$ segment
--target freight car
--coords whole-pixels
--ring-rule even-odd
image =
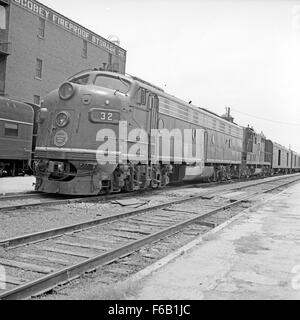
[[[292,161],[291,166],[292,164],[292,172],[300,172],[300,155],[293,151],[291,151]]]
[[[160,88],[136,77],[97,70],[90,70],[75,75],[45,98],[39,117],[39,130],[35,155],[36,190],[44,192],[83,195],[128,191],[165,186],[170,182],[197,179],[221,180],[244,176],[272,174],[272,165],[277,161],[273,154],[274,143],[249,128],[244,128],[207,110],[194,106],[166,93]],[[292,169],[292,162],[288,168]]]
[[[274,174],[275,173],[283,173],[285,174],[295,172],[299,172],[300,166],[300,159],[299,155],[295,152],[277,143],[273,143],[273,162],[272,166]]]
[[[30,105],[17,101],[1,97],[0,98],[0,172],[0,176],[11,175],[13,176],[18,175],[25,175],[26,171],[29,167],[32,156],[32,143],[33,131],[34,111]]]
[[[291,167],[291,151],[285,147],[277,143],[273,143],[273,169],[274,173],[288,173]]]

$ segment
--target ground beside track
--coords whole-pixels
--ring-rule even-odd
[[[33,184],[36,180],[35,177],[31,176],[27,176],[25,177],[16,177],[0,178],[0,195],[2,195],[14,193],[29,192],[34,191],[34,187]]]
[[[137,293],[132,295],[130,299],[154,299],[158,300],[171,299],[179,300],[192,299],[284,299],[300,299],[300,184],[298,183],[257,208],[248,212],[223,230],[206,238],[206,240],[195,247],[189,252],[140,281]]]

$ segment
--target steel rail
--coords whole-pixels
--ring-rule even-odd
[[[8,211],[30,207],[41,207],[55,205],[60,205],[74,203],[88,202],[105,201],[109,201],[118,198],[124,198],[129,197],[134,195],[136,193],[126,193],[122,194],[113,194],[103,195],[80,197],[76,198],[73,196],[68,197],[70,198],[60,200],[58,199],[54,199],[51,201],[28,203],[23,203],[25,204],[6,206],[0,207],[0,211]],[[45,196],[49,196],[49,194],[45,194]],[[0,197],[0,201],[1,203],[1,199]],[[141,192],[142,190],[138,191]]]
[[[170,206],[187,202],[215,195],[215,191],[213,190],[199,195],[186,197],[179,199],[156,205],[139,209],[133,210],[123,213],[103,218],[96,219],[74,224],[68,225],[61,227],[47,230],[26,235],[2,240],[0,240],[0,247],[5,248],[15,248],[19,246],[26,245],[43,241],[58,237],[66,233],[82,230],[88,229],[98,225],[104,224],[125,218],[134,216],[148,212],[154,210],[163,209]],[[227,189],[226,192],[238,189],[239,190],[247,188],[277,181],[282,180],[287,178],[287,176],[283,177],[266,181],[261,181],[252,183],[248,185],[236,187],[237,186],[232,186],[232,188]],[[299,174],[295,180],[296,182],[300,178],[300,174]]]
[[[121,193],[104,195],[86,196],[76,198],[73,196],[71,196],[66,199],[41,202],[28,203],[12,205],[0,207],[0,211],[8,211],[27,208],[28,207],[41,207],[55,205],[60,205],[74,203],[90,202],[103,201],[107,201],[112,200],[118,198],[124,198],[139,194],[146,192],[151,192],[151,189],[143,189],[135,192],[127,193]],[[203,187],[216,186],[233,182],[237,183],[264,179],[273,177],[263,177],[265,178],[250,179],[244,180],[246,179],[231,180],[219,182],[211,182],[207,184],[202,184]],[[15,196],[20,199],[23,197],[25,198],[30,197],[30,195],[34,197],[38,195],[43,195],[48,196],[52,194],[46,194],[40,193],[30,192],[22,195],[17,194],[0,197],[0,202],[11,199],[13,200]],[[199,183],[194,184],[187,184],[187,188],[192,187],[199,187]],[[172,188],[176,189],[178,187],[173,183],[167,188],[172,189]],[[274,180],[275,179],[280,179],[284,176],[275,176]],[[291,174],[287,176],[294,176],[298,174]],[[181,186],[185,186],[184,182]],[[28,196],[25,195],[28,194]]]
[[[35,295],[41,294],[50,290],[57,286],[59,284],[65,283],[78,277],[85,272],[89,272],[109,263],[114,261],[118,258],[136,251],[146,245],[161,239],[172,235],[190,225],[207,218],[218,212],[231,208],[243,202],[248,201],[262,194],[270,192],[282,187],[292,184],[298,180],[289,181],[277,186],[274,186],[266,190],[261,193],[257,193],[250,196],[246,196],[243,198],[232,203],[220,207],[209,212],[190,219],[172,226],[153,234],[106,253],[98,255],[80,263],[70,266],[34,281],[27,283],[0,295],[0,300],[25,299]]]
[[[0,211],[7,211],[26,208],[29,207],[42,207],[46,206],[67,204],[74,203],[88,202],[105,201],[109,201],[114,199],[125,198],[144,193],[151,192],[151,189],[143,189],[134,192],[128,193],[102,194],[104,195],[86,196],[79,197],[71,196],[67,196],[66,195],[67,199],[53,199],[53,201],[37,202],[12,205],[0,207]],[[17,199],[27,198],[41,196],[41,200],[44,197],[54,196],[57,194],[52,194],[36,192],[4,196],[0,197],[0,203],[3,201],[7,201]],[[174,184],[167,187],[170,189],[177,188]],[[204,185],[208,187],[208,184]]]

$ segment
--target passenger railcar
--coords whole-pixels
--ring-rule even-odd
[[[26,169],[30,163],[32,156],[32,142],[33,128],[34,112],[32,108],[27,104],[17,101],[0,97],[0,172],[0,176],[7,175],[24,175]]]

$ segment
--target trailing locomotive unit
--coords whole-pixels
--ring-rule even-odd
[[[260,134],[254,131],[254,129],[249,127],[244,128],[244,137],[242,159],[242,166],[241,171],[242,175],[248,177],[258,175],[262,176],[269,175],[272,173],[273,148],[273,144],[271,140],[267,140],[263,133]]]
[[[90,195],[108,192],[130,191],[150,187],[164,186],[171,181],[190,180],[196,178],[224,179],[240,175],[240,171],[243,141],[243,131],[241,127],[203,109],[195,107],[166,93],[161,89],[135,77],[95,70],[91,70],[75,75],[45,98],[39,119],[39,131],[35,155],[36,183],[36,190],[51,193]],[[177,146],[182,145],[191,152],[192,157],[188,161],[182,154],[183,162],[177,161]],[[149,149],[147,163],[138,162],[139,156],[134,162],[134,154],[129,161],[127,155],[134,152],[136,155]],[[161,147],[160,142],[170,138],[170,156],[169,161],[164,161],[165,147]],[[116,163],[99,163],[98,155],[102,152],[105,156],[119,158]],[[116,145],[115,152],[101,147],[109,142]],[[191,133],[191,140],[183,141],[187,128]],[[156,161],[152,161],[153,150],[158,150]],[[106,138],[98,136],[101,130],[108,133]],[[146,132],[151,143],[146,142],[142,132]],[[137,150],[133,147],[138,143],[145,146]],[[157,129],[158,134],[154,140],[151,133]],[[127,123],[127,128],[120,127],[120,122]],[[119,147],[126,141],[126,149]],[[140,136],[136,136],[136,129],[141,131]],[[124,129],[129,135],[120,132]],[[200,148],[200,153],[194,152]],[[130,135],[134,130],[135,135]]]
[[[34,110],[30,105],[17,101],[1,97],[0,98],[0,176],[9,175],[15,176],[16,175],[24,175],[26,170],[30,167],[30,163],[32,156],[32,144],[33,132]]]

